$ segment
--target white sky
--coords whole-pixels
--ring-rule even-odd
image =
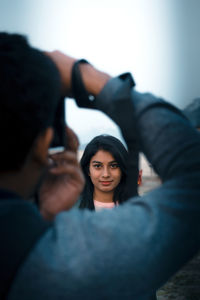
[[[113,75],[117,75],[122,72],[129,71],[133,74],[139,91],[150,91],[169,100],[182,108],[191,100],[200,95],[200,62],[199,58],[200,48],[199,34],[200,22],[200,0],[194,0],[68,0],[0,0],[0,30],[12,31],[26,34],[33,45],[42,49],[50,50],[58,49],[79,58],[84,57],[97,67]],[[88,142],[94,136],[101,133],[109,133],[119,136],[119,131],[112,121],[99,112],[78,109],[72,100],[67,100],[67,123],[77,132],[82,143]]]

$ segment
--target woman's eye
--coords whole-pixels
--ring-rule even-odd
[[[111,164],[111,168],[114,169],[118,168],[120,166],[117,164]]]
[[[92,166],[95,168],[98,169],[102,166],[100,164],[96,164]]]

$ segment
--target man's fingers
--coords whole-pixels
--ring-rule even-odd
[[[77,166],[73,164],[68,164],[64,165],[62,164],[55,168],[50,169],[50,171],[48,171],[52,174],[59,175],[64,175],[76,177],[76,176],[80,176],[81,173],[82,175],[81,169]]]
[[[77,159],[77,157],[75,153],[71,151],[66,151],[64,152],[52,155],[51,158],[54,162],[54,164],[49,170],[50,174],[59,175],[66,175],[74,179],[76,179],[83,182],[84,184],[84,177],[79,163]]]
[[[66,130],[67,140],[68,150],[75,151],[77,151],[79,146],[79,141],[77,135],[75,133],[70,127],[66,126]]]
[[[64,165],[69,164],[67,163],[72,163],[76,165],[79,165],[77,158],[77,156],[75,152],[73,151],[65,151],[61,153],[57,153],[50,156],[50,158],[54,163],[54,167],[52,168],[56,168],[58,166],[63,164]]]

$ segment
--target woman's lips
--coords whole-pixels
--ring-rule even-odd
[[[111,181],[100,181],[101,184],[105,186],[107,186],[111,184],[113,182]]]

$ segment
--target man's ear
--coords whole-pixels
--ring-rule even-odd
[[[52,127],[48,127],[48,128],[44,130],[44,132],[39,135],[36,139],[33,149],[33,159],[41,164],[46,165],[48,161],[48,150],[52,141],[54,132]]]

